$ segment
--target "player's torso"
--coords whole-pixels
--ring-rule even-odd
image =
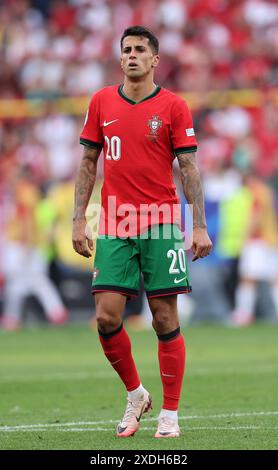
[[[158,168],[163,168],[164,164],[168,164],[173,160],[170,130],[171,114],[171,108],[167,98],[167,94],[163,89],[158,91],[142,102],[135,104],[118,91],[118,87],[111,87],[102,97],[100,105],[100,111],[99,116],[104,142],[104,154],[106,169],[117,164],[118,171],[122,168],[132,169],[136,165],[137,170],[141,167],[146,171],[149,166],[158,165]]]
[[[140,103],[134,104],[120,94],[117,87],[111,87],[101,97],[99,105],[99,126],[102,131],[104,147],[104,184],[102,190],[102,204],[105,209],[106,221],[113,218],[108,210],[110,206],[108,202],[109,197],[116,197],[115,204],[118,210],[128,204],[128,210],[130,215],[131,233],[137,234],[139,230],[144,231],[149,225],[161,223],[161,215],[159,211],[150,222],[146,208],[142,212],[142,204],[155,204],[161,208],[162,204],[167,212],[164,223],[172,223],[172,206],[178,202],[172,174],[173,151],[171,140],[171,108],[168,97],[168,92],[157,89],[157,93]],[[111,233],[110,229],[100,224],[100,233]],[[121,221],[121,217],[117,215],[116,219]]]

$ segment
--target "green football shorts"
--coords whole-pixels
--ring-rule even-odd
[[[143,274],[145,291],[149,298],[190,292],[191,290],[187,260],[182,233],[177,225],[165,224],[151,227],[148,231],[135,237],[123,238],[100,235],[96,243],[96,254],[94,264],[92,287],[92,293],[101,292],[117,292],[130,297],[137,296],[140,288],[141,274]]]

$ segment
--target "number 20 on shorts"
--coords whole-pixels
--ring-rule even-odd
[[[167,254],[167,258],[172,258],[171,264],[169,269],[169,273],[171,274],[186,273],[186,262],[184,249],[181,248],[177,251],[176,251],[172,249],[168,250]]]

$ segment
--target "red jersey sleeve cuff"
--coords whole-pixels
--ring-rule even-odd
[[[101,143],[95,142],[85,138],[81,137],[80,138],[80,144],[86,146],[90,148],[101,149],[102,149],[103,145]]]
[[[196,152],[197,150],[197,145],[193,145],[191,146],[187,146],[174,149],[174,152],[175,156],[176,156],[183,153],[189,153]]]

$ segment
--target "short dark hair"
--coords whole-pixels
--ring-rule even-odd
[[[150,46],[154,54],[158,54],[159,50],[159,44],[158,40],[154,34],[148,29],[142,26],[131,26],[125,30],[121,38],[120,44],[121,46],[121,50],[122,50],[124,38],[128,36],[141,36],[145,37],[150,40],[149,41]]]

